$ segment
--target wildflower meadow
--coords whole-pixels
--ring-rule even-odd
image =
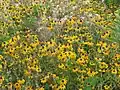
[[[120,90],[120,0],[0,0],[0,90]]]

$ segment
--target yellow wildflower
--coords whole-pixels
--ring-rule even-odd
[[[41,83],[46,83],[47,82],[47,78],[45,76],[44,78],[40,79]]]
[[[99,66],[101,69],[106,68],[108,68],[108,66],[105,62],[101,62],[100,61]]]
[[[4,77],[2,76],[0,76],[0,85],[3,83],[4,79]]]
[[[60,82],[61,86],[62,84],[65,85],[67,84],[67,80],[66,79],[62,79]]]
[[[25,90],[33,90],[32,87],[33,86],[27,86]]]
[[[19,85],[20,84],[24,84],[25,82],[25,80],[23,78],[22,80],[18,80]]]
[[[112,67],[111,72],[113,74],[117,74],[117,69],[115,68],[113,69]]]
[[[109,85],[104,85],[104,89],[107,90],[111,90]]]
[[[44,87],[41,87],[36,90],[45,90]]]
[[[21,90],[21,87],[20,82],[19,84],[18,82],[14,84],[15,89],[17,90]]]
[[[12,90],[12,83],[10,83],[12,82],[8,83],[8,84],[7,86],[8,90]]]
[[[64,69],[65,68],[64,64],[60,63],[58,66],[59,68]]]
[[[0,54],[0,60],[4,59],[3,58],[2,54],[1,56]]]

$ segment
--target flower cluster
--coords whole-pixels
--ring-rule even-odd
[[[1,39],[0,46],[0,87],[4,90],[65,90],[97,90],[101,89],[106,90],[110,90],[120,88],[120,79],[119,81],[120,75],[120,46],[119,42],[112,40],[114,37],[114,32],[112,27],[114,27],[115,17],[113,13],[103,9],[105,8],[104,3],[96,0],[86,0],[79,2],[79,0],[72,0],[68,1],[64,0],[63,1],[45,0],[35,0],[31,1],[27,0],[20,1],[22,0],[2,0],[1,4],[0,31],[0,41]]]

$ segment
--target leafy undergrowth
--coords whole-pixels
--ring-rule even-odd
[[[16,0],[3,0],[0,7],[1,11],[0,12],[0,48],[0,88],[3,90],[119,90],[120,88],[120,16],[120,11],[118,3],[109,2],[105,5],[106,1],[110,0],[105,0],[105,3],[98,0],[64,0],[60,1],[52,0],[46,0],[40,1],[36,0],[32,1],[26,0],[22,1]]]

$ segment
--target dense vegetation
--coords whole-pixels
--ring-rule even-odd
[[[0,3],[0,90],[119,90],[120,88],[120,0],[1,0]]]

